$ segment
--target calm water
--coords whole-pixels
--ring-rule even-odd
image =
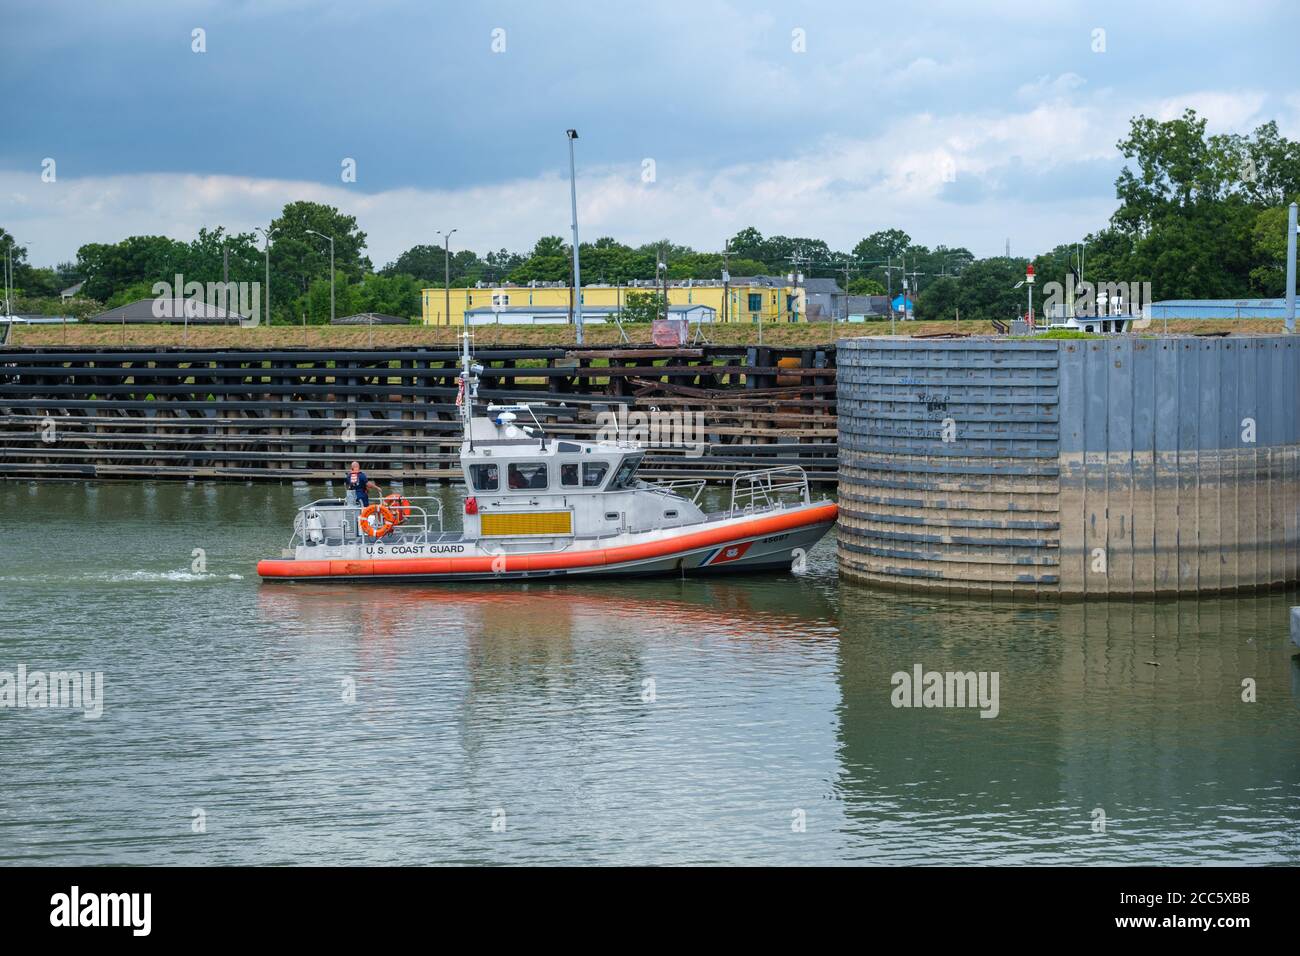
[[[52,484],[0,483],[0,669],[103,671],[105,702],[99,721],[68,709],[0,709],[0,861],[34,863],[1082,863],[1300,863],[1300,667],[1285,636],[1291,595],[1129,605],[1032,606],[898,596],[837,583],[832,541],[822,542],[802,575],[714,580],[458,586],[259,585],[253,563],[286,544],[291,508],[307,499],[288,487],[201,484]],[[901,709],[891,706],[891,675],[920,663],[928,670],[998,671],[1000,714],[992,720],[971,709]],[[1243,677],[1256,680],[1258,702],[1241,702]],[[191,571],[194,548],[206,551],[206,573]],[[1097,811],[1105,811],[1105,833],[1092,832]]]

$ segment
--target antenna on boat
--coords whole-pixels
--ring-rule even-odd
[[[467,326],[462,333],[462,345],[460,385],[457,403],[460,407],[464,430],[464,437],[473,450],[471,424],[474,402],[477,397],[478,384],[482,366],[474,363],[471,354],[471,333]]]

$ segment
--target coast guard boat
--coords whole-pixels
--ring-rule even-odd
[[[639,443],[622,441],[577,441],[547,437],[530,404],[488,405],[484,416],[473,414],[481,367],[473,364],[466,336],[462,357],[461,400],[464,434],[460,456],[466,487],[461,531],[444,531],[440,499],[390,495],[362,509],[339,499],[320,499],[298,509],[290,545],[280,558],[260,560],[257,569],[262,580],[490,580],[622,575],[685,574],[789,569],[834,525],[838,507],[830,499],[813,500],[803,468],[787,466],[736,473],[726,509],[706,513],[700,502],[704,479],[651,484],[636,477],[645,450]]]

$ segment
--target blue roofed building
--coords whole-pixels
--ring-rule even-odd
[[[910,313],[915,311],[915,301],[912,295],[905,296],[901,293],[894,297],[892,304],[893,311],[900,314],[906,312]]]

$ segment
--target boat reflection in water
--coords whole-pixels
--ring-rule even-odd
[[[551,800],[599,803],[631,829],[659,840],[670,818],[683,836],[662,843],[663,859],[728,859],[887,862],[1088,862],[1295,861],[1300,845],[1277,838],[1300,814],[1300,776],[1295,755],[1297,667],[1285,638],[1286,598],[1279,594],[1180,602],[1031,605],[903,595],[835,584],[823,569],[774,584],[771,578],[473,587],[262,588],[258,607],[309,655],[322,641],[345,649],[393,732],[410,721],[413,696],[456,756],[424,752],[431,767],[447,761],[488,790],[521,774],[556,793],[519,799],[580,841],[582,827]],[[981,719],[977,708],[895,707],[893,675],[925,670],[999,674],[997,718]],[[809,821],[798,843],[781,842],[795,808]],[[389,677],[417,692],[398,707]],[[753,843],[740,834],[760,821],[771,833]],[[1246,678],[1255,681],[1257,703],[1241,699]]]

